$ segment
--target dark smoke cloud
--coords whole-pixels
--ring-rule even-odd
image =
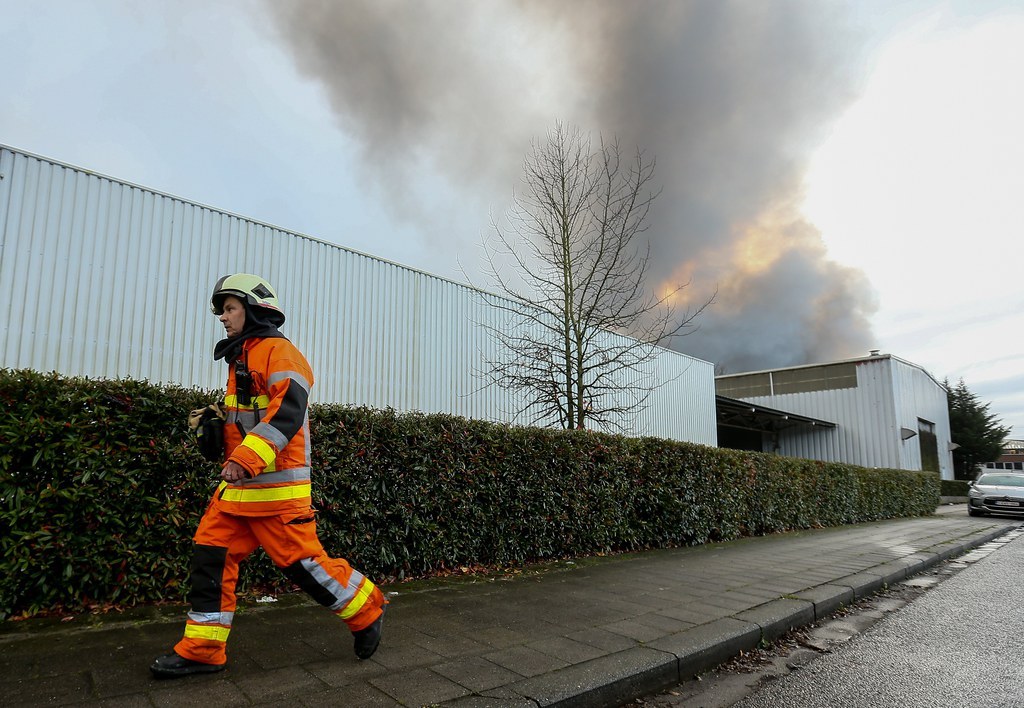
[[[768,224],[752,229],[728,244],[728,251],[721,255],[722,266],[714,269],[717,274],[718,295],[713,316],[702,319],[698,333],[684,340],[685,351],[715,361],[720,374],[765,369],[771,366],[833,360],[867,353],[869,325],[868,320],[876,306],[864,274],[828,260],[818,232],[792,213],[793,209],[781,209]],[[720,262],[714,255],[711,262]]]
[[[857,58],[836,6],[809,0],[762,2],[695,1],[533,0],[483,3],[467,0],[441,2],[297,0],[269,5],[300,69],[321,81],[343,128],[361,141],[367,175],[393,194],[408,194],[421,169],[441,175],[470,202],[506,201],[517,181],[530,138],[542,136],[560,119],[637,146],[658,160],[657,179],[665,187],[652,212],[650,287],[690,279],[689,298],[696,303],[718,288],[717,303],[701,317],[700,331],[680,341],[677,347],[735,372],[864,354],[873,343],[868,320],[876,305],[863,275],[828,260],[819,235],[798,216],[799,188],[809,152],[851,97]],[[417,210],[404,199],[410,217]]]
[[[437,3],[412,0],[297,0],[286,2],[269,1],[266,5],[300,70],[322,82],[341,127],[360,141],[367,176],[392,198],[391,203],[420,218],[423,205],[409,203],[418,173],[435,171],[464,189],[509,189],[516,179],[522,158],[537,125],[545,126],[551,119],[529,100],[536,90],[535,81],[511,52],[528,50],[531,44],[518,33],[515,8],[469,0],[449,0]]]

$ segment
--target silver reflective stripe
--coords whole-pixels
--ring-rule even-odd
[[[305,453],[305,461],[307,465],[311,466],[311,446],[309,428],[308,408],[303,421],[302,431],[304,436],[305,446],[304,455]]]
[[[205,613],[190,611],[187,617],[195,623],[204,624],[217,624],[227,626],[232,626],[234,612],[215,612]]]
[[[265,422],[261,422],[253,428],[250,432],[264,438],[276,447],[279,452],[287,446],[289,440],[278,429]]]
[[[362,575],[357,571],[353,570],[347,587],[342,586],[336,579],[329,575],[323,567],[310,557],[301,561],[302,565],[318,583],[338,600],[330,606],[330,610],[335,611],[339,610],[351,601],[363,579]]]
[[[245,485],[250,484],[261,485],[285,482],[308,482],[310,479],[310,467],[298,467],[261,474],[253,478],[243,479],[233,483],[233,485]]]
[[[289,378],[303,388],[308,395],[310,389],[310,385],[304,376],[298,372],[294,371],[282,371],[271,374],[268,381],[268,386]]]
[[[253,428],[257,425],[258,421],[255,413],[251,411],[228,411],[226,421],[229,424],[241,423],[246,433],[251,432]]]

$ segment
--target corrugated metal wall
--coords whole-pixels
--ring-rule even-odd
[[[914,431],[919,431],[919,418],[935,424],[935,433],[938,443],[938,455],[941,477],[953,479],[953,462],[949,444],[951,437],[946,391],[924,371],[901,360],[892,358],[895,408],[898,426]],[[900,450],[905,469],[918,469],[922,467],[921,442],[918,435],[901,441]]]
[[[223,386],[224,368],[212,362],[212,347],[223,331],[207,307],[210,288],[221,274],[243,271],[263,274],[277,287],[288,318],[284,331],[308,356],[317,379],[313,400],[453,414],[506,422],[518,407],[509,393],[484,385],[480,373],[497,346],[484,325],[497,326],[499,312],[472,288],[294,233],[35,156],[0,145],[0,365],[96,377],[128,377],[214,388]],[[713,368],[712,364],[662,349],[648,372],[664,383],[651,398],[651,407],[627,426],[631,432],[716,445]]]
[[[895,444],[899,441],[892,400],[890,367],[887,358],[857,366],[857,388],[852,388],[777,396],[773,399],[786,410],[824,419],[836,423],[837,427],[829,432],[831,450],[824,456],[808,454],[814,449],[822,447],[818,441],[822,435],[820,431],[794,431],[780,440],[783,454],[810,457],[814,459],[835,459],[870,467],[903,468]]]
[[[784,432],[779,438],[779,452],[784,455],[830,461],[841,461],[864,466],[900,469],[922,469],[918,437],[901,440],[900,427],[918,430],[917,418],[923,418],[935,423],[939,448],[940,476],[945,479],[953,478],[952,461],[948,449],[950,430],[944,389],[920,368],[889,355],[856,362],[857,387],[831,390],[746,398],[749,402],[837,423],[836,429],[798,428]]]

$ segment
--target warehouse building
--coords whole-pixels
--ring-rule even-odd
[[[892,355],[873,352],[867,357],[830,363],[716,376],[716,392],[719,398],[719,437],[721,446],[777,452],[784,455],[827,461],[845,462],[863,466],[938,472],[942,479],[953,479],[952,450],[946,388],[921,367]]]
[[[261,273],[276,285],[290,317],[284,331],[308,355],[317,377],[313,401],[387,407],[514,423],[521,401],[510,393],[485,383],[486,362],[495,358],[497,343],[487,329],[506,326],[497,297],[470,287],[317,239],[0,145],[0,366],[103,378],[125,377],[214,389],[223,386],[224,368],[212,361],[212,346],[223,334],[208,308],[209,289],[221,274],[242,271]],[[658,383],[641,414],[620,421],[626,433],[871,466],[938,470],[943,478],[953,478],[945,388],[920,367],[887,354],[834,363],[714,377],[712,364],[669,350],[659,350],[647,370],[636,374]]]
[[[209,311],[209,293],[218,277],[231,272],[258,272],[277,287],[289,319],[283,330],[306,354],[318,379],[312,393],[313,401],[365,405],[515,423],[522,402],[505,390],[485,385],[486,362],[495,359],[498,345],[487,329],[508,327],[496,297],[464,285],[290,231],[0,145],[0,366],[103,378],[123,377],[215,389],[224,386],[225,368],[212,360],[212,348],[224,331]],[[643,412],[618,421],[627,433],[717,445],[713,364],[661,348],[646,369],[631,375],[657,383]]]
[[[979,471],[1002,470],[1024,472],[1024,440],[1008,439],[1004,441],[1002,453],[997,460],[985,463],[979,466]]]

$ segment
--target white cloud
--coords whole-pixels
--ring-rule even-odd
[[[808,176],[805,214],[819,227],[832,257],[864,270],[878,292],[880,309],[874,321],[879,347],[927,367],[938,377],[964,378],[968,385],[1006,379],[1023,358],[1019,332],[1024,331],[1024,300],[1020,286],[1020,265],[1024,260],[1024,154],[1024,82],[1024,17],[993,17],[964,29],[939,11],[884,48],[857,104],[838,122],[833,133],[817,153]],[[1016,395],[995,387],[991,392],[994,413],[1003,396]],[[1024,435],[1024,418],[1018,415],[1010,422]]]

